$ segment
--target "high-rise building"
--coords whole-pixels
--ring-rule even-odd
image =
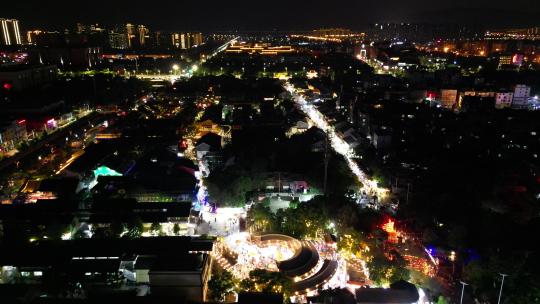
[[[169,37],[168,33],[167,33],[160,31],[156,31],[155,33],[154,31],[152,37],[154,46],[160,48],[164,48],[172,46],[171,38],[170,40]]]
[[[0,30],[1,34],[0,41],[0,45],[21,45],[22,43],[18,20],[14,19],[8,19],[0,18]]]
[[[184,43],[183,43],[185,38],[183,33],[172,33],[171,35],[172,45],[176,48],[182,48],[183,50],[184,46],[183,48]]]
[[[177,48],[184,49],[188,49],[202,44],[203,40],[202,33],[198,32],[192,32],[190,33],[172,33],[171,36],[173,46]]]
[[[202,33],[198,32],[190,34],[192,35],[193,42],[193,46],[198,46],[202,44],[203,42],[203,40]]]
[[[77,23],[75,28],[75,32],[78,34],[100,33],[107,31],[103,27],[96,23],[97,24],[93,24],[87,25],[88,24]]]
[[[122,30],[116,30],[117,33],[124,33],[127,39],[127,43],[128,47],[126,48],[131,48],[144,47],[148,44],[154,44],[150,40],[150,30],[144,25],[139,25],[127,23]]]
[[[109,46],[114,49],[128,49],[129,45],[128,44],[128,38],[126,34],[113,31],[111,31],[108,36],[109,40]]]
[[[142,25],[138,25],[138,40],[139,46],[145,46],[147,43],[150,37],[149,34],[150,32],[148,28],[145,27],[147,26]]]
[[[135,44],[136,34],[136,26],[133,24],[130,23],[126,24],[126,37],[127,35],[128,48],[132,48]]]
[[[26,37],[28,45],[29,44],[35,44],[36,42],[36,37],[42,33],[44,31],[38,30],[33,30],[31,31],[27,31]]]

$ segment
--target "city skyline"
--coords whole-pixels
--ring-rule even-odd
[[[217,2],[210,4],[177,2],[173,3],[161,3],[153,6],[132,4],[125,1],[116,1],[112,4],[99,0],[95,1],[91,4],[79,2],[75,4],[62,0],[44,5],[36,1],[7,3],[3,9],[4,17],[19,19],[27,28],[36,27],[62,28],[71,26],[77,22],[90,23],[101,23],[107,25],[120,24],[130,22],[145,24],[156,29],[167,30],[183,29],[212,30],[302,30],[320,27],[342,26],[360,30],[364,29],[367,24],[381,22],[442,23],[455,23],[488,26],[490,27],[533,26],[540,15],[540,5],[537,1],[527,0],[516,0],[510,9],[506,2],[481,0],[473,1],[454,1],[446,3],[417,0],[404,3],[394,0],[381,2],[373,1],[355,1],[339,0],[330,5],[323,1],[312,1],[309,5],[296,1],[290,2],[278,0],[263,7],[258,3],[241,0],[224,3]]]
[[[50,3],[29,0],[4,4],[0,16],[0,292],[0,304],[135,302],[139,303],[334,304],[496,304],[537,303],[540,298],[540,253],[534,233],[540,224],[540,0],[460,0],[438,1],[419,0],[251,1],[80,1],[54,0]]]

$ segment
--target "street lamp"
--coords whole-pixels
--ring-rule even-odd
[[[178,64],[174,64],[172,67],[173,70],[176,75],[177,72],[180,68]]]
[[[464,293],[464,289],[467,284],[468,286],[468,284],[462,281],[459,282],[462,284],[462,289],[461,293],[460,304],[462,304]]]
[[[505,277],[508,276],[507,274],[499,273],[502,277],[502,281],[501,283],[500,290],[498,298],[498,302],[496,303],[500,304],[501,297],[502,295],[502,291]]]
[[[456,253],[455,251],[451,251],[449,258],[452,263],[452,272],[454,275],[455,271],[455,267]]]

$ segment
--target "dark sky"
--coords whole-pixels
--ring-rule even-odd
[[[0,17],[9,18],[18,18],[25,28],[41,27],[58,28],[70,26],[77,22],[110,24],[130,22],[144,24],[153,29],[171,30],[176,29],[197,30],[258,29],[310,29],[319,27],[338,26],[360,29],[368,23],[381,22],[427,22],[450,23],[474,23],[496,27],[540,25],[540,0],[345,0],[155,0],[31,0],[8,0],[0,5]]]

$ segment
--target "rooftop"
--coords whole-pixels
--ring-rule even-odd
[[[212,250],[214,241],[213,239],[203,239],[188,237],[156,237],[152,238],[128,239],[81,239],[65,241],[40,241],[24,245],[4,244],[0,245],[0,265],[7,265],[24,267],[33,266],[39,266],[46,267],[50,266],[70,263],[73,258],[77,259],[94,258],[98,257],[117,258],[127,257],[135,255],[154,255],[158,256],[171,254],[177,256],[182,256],[187,255],[191,252],[208,252]]]

